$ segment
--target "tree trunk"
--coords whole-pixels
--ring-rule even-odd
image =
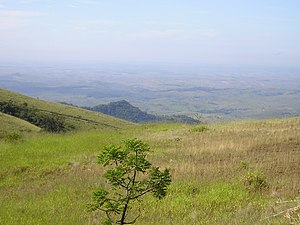
[[[123,210],[122,216],[120,221],[120,225],[124,225],[125,223],[126,213],[129,202],[129,199],[127,199],[126,203]]]

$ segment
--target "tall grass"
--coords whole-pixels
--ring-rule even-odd
[[[193,132],[193,126],[174,124],[149,124],[124,131],[86,132],[69,134],[51,135],[41,134],[16,143],[1,142],[0,149],[0,224],[97,224],[100,215],[91,214],[86,211],[86,206],[91,200],[92,192],[103,182],[102,175],[104,170],[95,163],[96,157],[105,145],[112,143],[119,144],[121,139],[137,137],[150,144],[152,151],[149,156],[154,165],[170,168],[173,177],[173,181],[166,199],[158,201],[148,195],[142,202],[141,216],[136,224],[284,224],[288,222],[284,217],[265,219],[273,213],[272,208],[276,200],[293,198],[298,195],[300,184],[300,118],[293,119],[262,121],[253,121],[213,125],[208,125],[208,129],[204,132]],[[241,160],[247,161],[251,167],[258,169],[264,173],[269,186],[269,190],[259,193],[249,191],[243,184],[241,180],[243,173],[239,166]],[[133,211],[137,212],[138,205],[133,205]]]

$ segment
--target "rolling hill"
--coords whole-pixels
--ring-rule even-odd
[[[37,99],[23,95],[10,91],[4,89],[0,89],[0,102],[4,104],[9,104],[15,107],[25,109],[27,114],[28,110],[32,114],[45,117],[52,117],[63,121],[65,126],[70,130],[113,130],[127,128],[135,125],[129,122],[102,114],[75,107],[57,103]],[[22,111],[21,114],[25,114]]]
[[[87,109],[92,111],[99,112],[115,117],[136,123],[140,123],[161,122],[175,122],[191,124],[196,124],[201,122],[185,115],[160,116],[147,113],[134,106],[127,101],[125,100],[121,100],[123,101],[111,102],[107,104],[102,104],[92,107],[84,107]]]
[[[19,133],[27,132],[32,133],[41,131],[40,130],[40,128],[36,126],[18,118],[2,113],[0,113],[0,125],[1,123],[0,130],[0,137],[4,135],[6,133],[10,133],[14,132]]]
[[[92,107],[86,108],[93,111],[99,112],[116,117],[120,118],[137,123],[154,122],[160,120],[155,115],[149,114],[140,110],[138,107],[135,107],[128,102],[124,100],[116,102],[112,102],[106,105],[104,104],[99,105]]]

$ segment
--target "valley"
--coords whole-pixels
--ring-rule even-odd
[[[55,65],[48,64],[37,67],[29,64],[21,65],[8,65],[0,67],[0,86],[7,89],[43,99],[58,102],[65,102],[80,106],[90,107],[115,101],[125,100],[144,111],[156,115],[184,115],[194,117],[199,114],[207,122],[220,122],[247,119],[257,119],[282,118],[298,116],[300,111],[300,70],[296,68],[241,67],[217,66],[202,66],[167,64],[158,65],[146,64],[104,64],[78,64]]]

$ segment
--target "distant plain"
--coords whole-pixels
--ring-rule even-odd
[[[175,114],[201,117],[205,122],[219,122],[246,119],[258,119],[291,117],[300,115],[300,69],[295,68],[231,66],[184,65],[168,64],[157,65],[147,64],[80,64],[70,63],[63,66],[58,64],[48,64],[36,66],[29,64],[4,64],[0,66],[0,87],[32,96],[47,100],[70,103],[80,106],[93,106],[114,101],[125,100],[147,112],[159,115],[171,115]]]

